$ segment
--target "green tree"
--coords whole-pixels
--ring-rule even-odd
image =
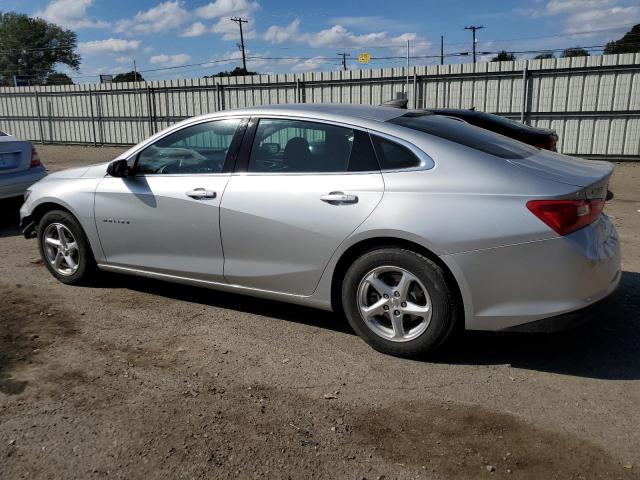
[[[550,52],[546,52],[535,56],[534,59],[550,59],[555,58],[554,54]]]
[[[45,81],[44,85],[72,85],[73,83],[72,79],[68,75],[64,73],[55,72],[48,75]]]
[[[604,50],[604,54],[633,53],[640,52],[640,23],[631,28],[631,30],[618,40],[607,43]]]
[[[258,75],[258,73],[253,71],[248,71],[241,67],[237,67],[230,71],[222,71],[208,77],[222,77],[241,76]]]
[[[114,83],[125,82],[131,82],[138,81],[140,82],[145,81],[141,74],[139,72],[131,71],[129,72],[116,74],[113,80]]]
[[[55,64],[63,64],[73,69],[78,70],[81,58],[76,52],[77,44],[76,34],[72,31],[63,29],[56,25],[39,18],[32,18],[26,15],[12,12],[4,13],[0,11],[0,69],[1,83],[11,86],[13,75],[23,75],[28,77],[31,84],[42,84],[50,73],[54,73]]]
[[[561,55],[561,58],[568,58],[577,57],[590,56],[589,52],[583,48],[576,46],[578,47],[568,48],[563,51]]]
[[[503,51],[499,52],[495,57],[491,59],[491,62],[512,61],[516,61],[516,57],[513,53],[509,52],[503,50]]]

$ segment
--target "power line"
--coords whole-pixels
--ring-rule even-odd
[[[338,63],[345,69],[347,60],[352,61],[356,59],[347,59],[350,55],[348,52],[338,53],[340,60],[334,57],[322,56],[264,56],[258,55],[245,57],[247,61],[258,60],[266,60],[270,61],[285,60],[295,60],[299,61],[314,60],[322,61],[326,63]],[[229,58],[219,59],[202,62],[149,69],[138,70],[138,73],[152,73],[169,71],[174,70],[182,70],[186,68],[199,67],[191,71],[204,69],[214,65],[234,62],[238,59],[230,56]],[[572,46],[564,48],[539,49],[512,51],[514,55],[561,52]],[[379,62],[396,61],[406,61],[406,55],[393,55],[391,56],[372,56],[370,60]],[[412,55],[410,58],[415,60],[420,59],[426,60],[431,59],[441,59],[443,55],[437,54],[428,55]],[[457,57],[468,56],[470,52],[465,51],[444,53],[444,57]],[[597,51],[605,49],[606,45],[590,45],[592,46],[579,47],[587,51]],[[83,74],[69,77],[72,78],[88,78],[97,76],[98,72],[94,74]],[[495,51],[483,51],[477,53],[484,55],[492,55],[500,52]],[[32,73],[48,73],[48,70],[31,70]],[[624,42],[629,45],[640,45],[640,41],[634,42]],[[5,72],[14,73],[21,73],[17,70],[5,70]]]

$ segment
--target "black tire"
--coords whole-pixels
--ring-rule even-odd
[[[342,287],[342,303],[345,314],[353,330],[371,346],[382,353],[402,357],[420,357],[433,352],[447,339],[454,328],[457,308],[454,295],[448,286],[443,269],[426,257],[408,249],[390,247],[370,250],[356,259],[346,273]],[[385,338],[374,331],[367,323],[361,314],[358,306],[359,298],[358,289],[361,281],[373,270],[385,266],[399,267],[414,275],[424,286],[430,298],[431,308],[431,317],[426,329],[415,338],[399,342]]]
[[[48,211],[38,222],[37,232],[37,236],[40,254],[45,265],[53,276],[63,283],[71,285],[83,285],[91,283],[97,270],[97,266],[89,243],[85,234],[81,226],[75,217],[66,211],[58,210]],[[77,264],[77,269],[71,274],[63,275],[56,270],[47,257],[45,250],[44,234],[49,226],[57,223],[61,224],[67,227],[73,236],[78,247]]]

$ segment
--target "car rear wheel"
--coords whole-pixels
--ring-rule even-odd
[[[96,266],[90,247],[82,228],[76,219],[68,212],[56,210],[48,212],[43,216],[38,225],[38,239],[41,256],[46,267],[60,282],[67,284],[79,284],[86,283],[95,272]]]
[[[375,349],[387,354],[404,357],[420,356],[432,352],[445,341],[453,328],[454,299],[448,287],[442,269],[429,259],[413,251],[399,248],[382,248],[367,252],[358,258],[347,271],[343,284],[342,299],[346,317],[356,333]]]

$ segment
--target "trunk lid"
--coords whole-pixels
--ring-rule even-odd
[[[613,170],[613,166],[610,162],[598,161],[591,161],[559,154],[541,149],[538,153],[521,159],[508,159],[510,163],[532,174],[546,179],[565,184],[584,188],[590,198],[598,198],[606,196],[606,187]]]
[[[16,137],[8,136],[0,136],[0,175],[4,174],[13,173],[29,169],[31,164],[31,151],[32,147],[30,142],[17,140]]]

